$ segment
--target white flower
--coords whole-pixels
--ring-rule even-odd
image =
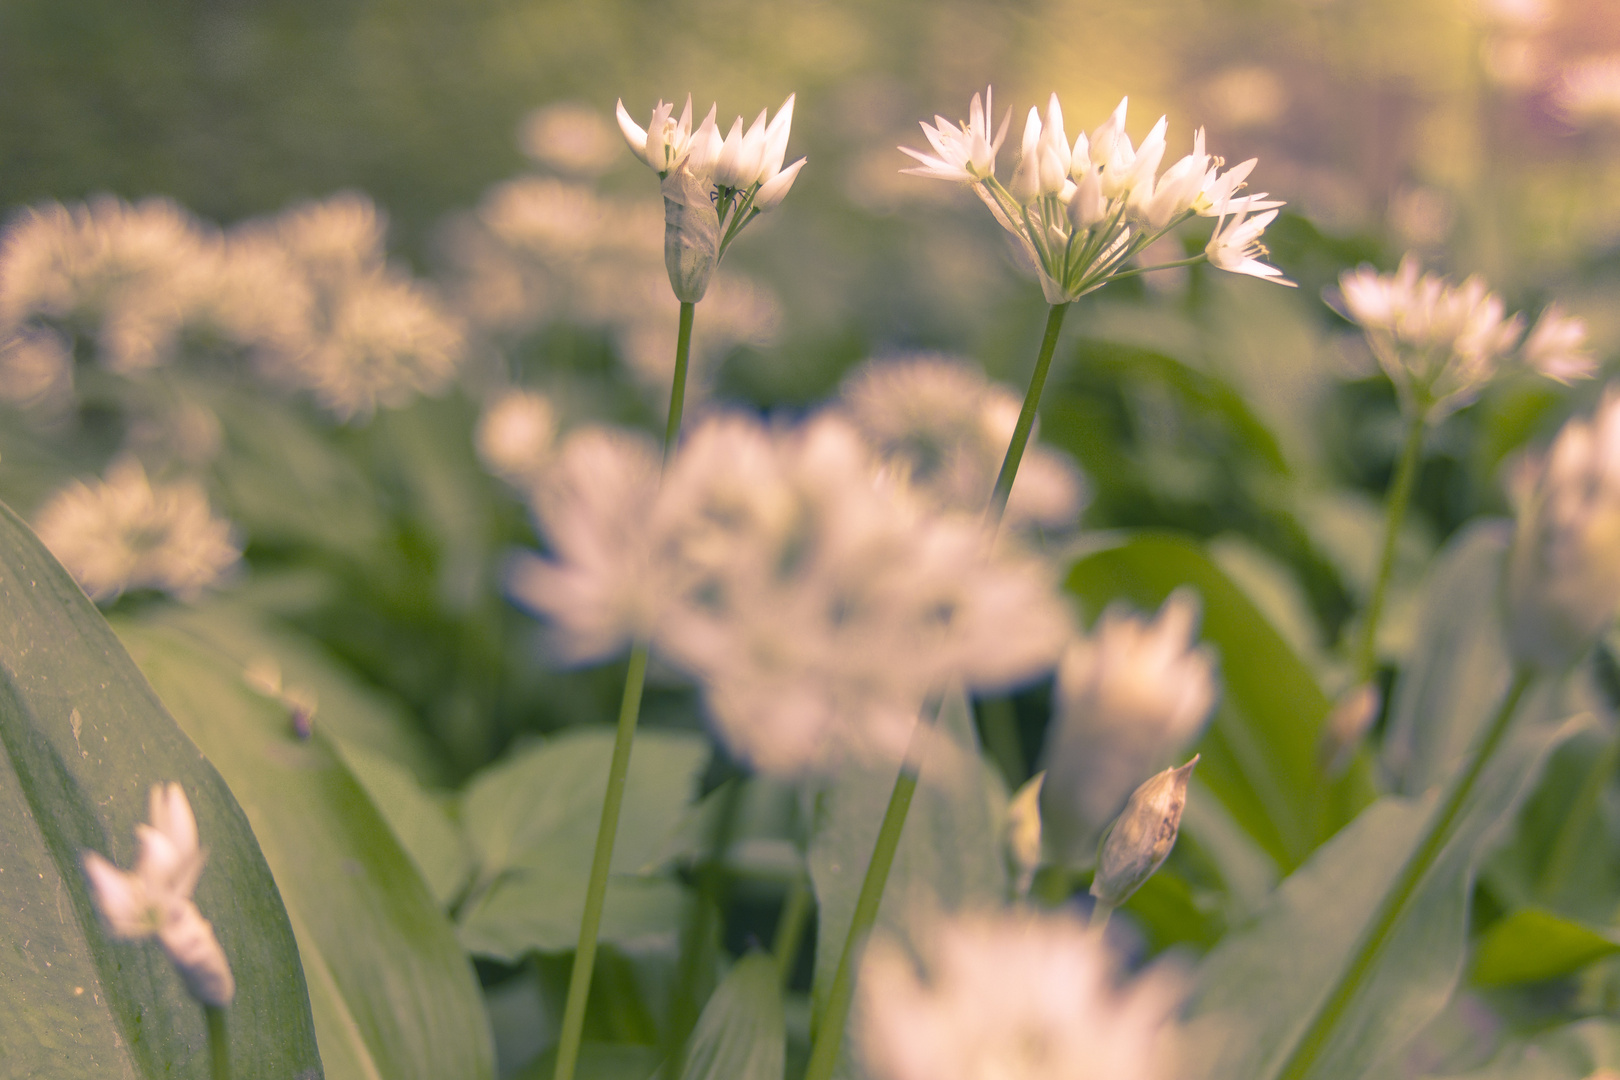
[[[631,148],[642,161],[663,176],[680,166],[685,159],[691,138],[692,101],[689,95],[679,121],[672,116],[674,105],[659,100],[647,129],[643,130],[632,120],[621,99],[617,104],[616,115],[620,128]]]
[[[1561,670],[1585,653],[1600,632],[1613,622],[1620,604],[1620,389],[1610,386],[1592,420],[1573,419],[1565,425],[1549,451],[1530,499],[1521,511],[1506,578],[1509,644],[1515,660],[1548,670]]]
[[[866,364],[847,380],[840,395],[850,417],[869,442],[890,475],[914,489],[938,509],[978,515],[987,506],[1020,410],[1019,397],[1006,387],[992,383],[966,363],[947,357],[924,354]],[[1069,458],[1036,442],[1027,449],[1007,507],[1006,523],[1014,527],[1072,528],[1084,503],[1085,485]]]
[[[630,433],[587,427],[571,434],[560,447],[554,463],[538,481],[535,508],[540,529],[547,543],[549,558],[525,556],[512,565],[507,586],[516,599],[551,621],[557,653],[564,662],[583,663],[609,659],[651,631],[667,591],[653,575],[647,518],[657,496],[659,469],[657,452],[647,441]]]
[[[1505,370],[1523,333],[1523,316],[1506,317],[1503,303],[1477,275],[1456,286],[1443,277],[1421,273],[1417,260],[1408,254],[1393,275],[1383,275],[1366,265],[1340,275],[1339,294],[1328,299],[1342,314],[1361,327],[1375,356],[1409,405],[1437,417],[1466,404]],[[1563,315],[1557,305],[1550,305],[1518,351],[1524,363],[1540,373],[1559,380],[1590,376],[1596,364],[1581,348],[1586,333],[1583,322]]]
[[[1254,276],[1291,287],[1297,284],[1282,277],[1282,271],[1259,260],[1267,251],[1259,241],[1259,235],[1278,216],[1276,208],[1246,219],[1248,206],[1232,209],[1229,200],[1222,204],[1218,214],[1220,219],[1206,247],[1206,253],[1212,265],[1227,271]]]
[[[550,401],[541,393],[520,389],[511,389],[503,393],[484,408],[475,433],[475,444],[481,460],[494,475],[518,486],[526,486],[539,477],[550,461],[556,433],[556,421]]]
[[[864,1070],[876,1080],[1166,1080],[1175,1075],[1179,1057],[1175,1019],[1184,992],[1179,979],[1162,966],[1126,982],[1103,936],[1092,933],[1070,914],[972,914],[936,922],[917,959],[898,945],[880,937],[868,948],[859,972],[856,1041]]]
[[[906,173],[966,183],[972,183],[995,174],[996,159],[1006,135],[1011,116],[1010,108],[993,138],[989,126],[993,122],[992,89],[987,87],[982,100],[977,93],[972,98],[968,122],[954,125],[941,116],[935,116],[935,126],[921,121],[921,127],[936,155],[929,155],[907,147],[898,148],[919,162],[921,166],[901,170]]]
[[[53,496],[38,512],[33,526],[40,538],[92,599],[106,602],[131,589],[155,588],[189,601],[220,579],[239,560],[240,550],[232,540],[230,524],[212,514],[205,492],[192,481],[152,486],[139,462],[125,457],[109,468],[105,481],[90,485],[76,482]]]
[[[1119,812],[1133,790],[1166,761],[1179,755],[1200,733],[1216,700],[1215,664],[1207,648],[1194,646],[1199,604],[1191,592],[1180,589],[1168,598],[1151,624],[1115,606],[1105,611],[1091,634],[1072,643],[1059,669],[1054,720],[1044,753],[1043,817],[1050,848],[1064,862],[1083,865],[1093,857],[1098,836]]]
[[[191,899],[204,864],[194,816],[180,784],[153,785],[149,798],[149,824],[137,824],[135,830],[140,849],[134,869],[125,873],[95,852],[83,852],[83,865],[97,909],[114,937],[130,940],[156,936],[195,997],[204,1004],[221,1007],[230,1003],[236,989],[229,965],[212,928]]]

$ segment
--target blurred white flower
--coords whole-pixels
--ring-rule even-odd
[[[845,410],[895,479],[910,486],[939,509],[978,514],[987,506],[1020,410],[1020,399],[1011,389],[991,382],[967,363],[943,356],[922,355],[869,362],[846,381],[840,396]],[[1011,495],[1005,521],[1010,527],[1074,528],[1085,499],[1085,485],[1073,462],[1065,455],[1033,442],[1025,455]]]
[[[1611,385],[1591,420],[1573,419],[1565,424],[1543,462],[1528,501],[1521,509],[1506,578],[1508,637],[1512,654],[1518,662],[1557,671],[1578,659],[1614,620],[1620,604],[1620,390]]]
[[[1193,151],[1157,176],[1166,148],[1167,119],[1161,117],[1138,148],[1125,132],[1125,99],[1101,126],[1069,143],[1059,98],[1052,94],[1044,116],[1033,107],[1027,115],[1019,164],[1005,187],[994,177],[995,157],[1007,130],[1005,121],[993,141],[989,137],[988,90],[984,109],[974,97],[970,121],[954,127],[939,117],[937,126],[921,125],[938,156],[900,147],[922,165],[904,172],[969,184],[1013,240],[1020,263],[1040,280],[1048,303],[1064,304],[1099,288],[1170,229],[1196,214],[1232,218],[1228,225],[1218,228],[1207,255],[1218,268],[1280,281],[1279,272],[1256,261],[1258,233],[1277,215],[1263,213],[1283,204],[1264,195],[1237,196],[1255,162],[1251,159],[1222,174],[1219,160],[1205,153],[1202,129],[1195,135]]]
[[[81,856],[96,908],[114,937],[129,940],[156,936],[194,997],[203,1004],[223,1007],[233,999],[235,986],[229,964],[211,926],[191,899],[204,864],[194,816],[180,784],[153,785],[149,798],[149,824],[137,824],[135,830],[140,849],[134,869],[125,873],[95,852],[86,851]]]
[[[523,152],[538,163],[572,175],[596,176],[611,168],[618,155],[618,143],[612,128],[595,108],[581,102],[565,101],[550,104],[534,110],[521,123],[518,143]]]
[[[1373,352],[1408,406],[1436,418],[1471,402],[1485,385],[1504,372],[1523,334],[1524,320],[1521,315],[1506,317],[1503,303],[1477,275],[1458,285],[1434,274],[1422,274],[1418,261],[1408,254],[1393,275],[1385,275],[1366,265],[1340,275],[1338,295],[1328,295],[1328,302],[1362,329]],[[1583,350],[1585,325],[1551,304],[1519,351],[1521,360],[1540,373],[1560,381],[1592,375],[1596,365]]]
[[[1198,738],[1215,705],[1217,690],[1215,663],[1207,647],[1195,646],[1199,603],[1189,590],[1173,592],[1151,623],[1114,605],[1104,612],[1090,636],[1075,639],[1062,660],[1055,690],[1055,713],[1042,759],[1047,776],[1040,798],[1048,848],[1061,862],[1083,866],[1095,856],[1097,839],[1141,782]]]
[[[203,488],[190,481],[153,485],[138,461],[123,457],[109,468],[105,480],[92,485],[76,482],[52,496],[37,513],[34,523],[36,534],[94,601],[109,601],[127,590],[147,588],[165,591],[183,600],[193,600],[234,566],[241,555],[228,522],[214,516]]]
[[[1580,125],[1603,123],[1620,123],[1620,54],[1588,58],[1565,68],[1561,84],[1556,91],[1554,100],[1571,122]]]
[[[556,433],[556,421],[550,400],[538,392],[510,388],[485,406],[475,432],[475,444],[480,458],[493,475],[525,489],[539,478],[551,460]]]
[[[68,341],[57,331],[45,327],[25,326],[7,334],[0,330],[0,401],[39,413],[51,414],[59,413],[73,402],[73,360]]]
[[[866,951],[859,974],[856,1043],[865,1072],[876,1080],[1167,1080],[1178,1073],[1179,1051],[1175,1018],[1185,992],[1180,978],[1162,966],[1126,981],[1103,936],[1091,932],[1070,914],[972,914],[936,922],[917,959],[894,942],[878,937]]]

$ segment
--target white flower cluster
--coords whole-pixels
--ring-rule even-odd
[[[191,898],[204,866],[195,818],[180,784],[153,785],[149,798],[149,824],[136,824],[135,831],[140,849],[134,869],[126,873],[95,852],[84,852],[82,859],[96,907],[113,937],[132,940],[156,936],[193,996],[201,1003],[222,1008],[234,998],[235,984],[228,962],[209,921],[203,917]]]
[[[1164,1080],[1176,1074],[1178,1059],[1175,1018],[1185,991],[1178,976],[1162,966],[1124,982],[1106,941],[1068,914],[972,914],[938,922],[922,947],[922,969],[904,949],[880,937],[866,952],[860,973],[857,1042],[865,1071],[876,1080]]]
[[[156,589],[190,601],[232,569],[241,555],[228,522],[214,516],[203,489],[192,481],[153,485],[141,465],[132,458],[121,458],[109,468],[105,479],[92,485],[76,482],[53,495],[38,511],[34,523],[36,534],[93,600],[105,603],[132,589]]]
[[[841,407],[879,454],[890,475],[911,487],[938,509],[972,514],[984,512],[1019,415],[1021,400],[1009,388],[989,382],[979,371],[965,363],[943,356],[925,354],[868,364],[843,384]],[[1024,455],[1004,518],[1008,526],[1060,530],[1074,527],[1084,503],[1085,487],[1077,470],[1066,456],[1036,443]]]
[[[1219,219],[1204,254],[1217,268],[1289,284],[1277,269],[1260,261],[1259,235],[1274,220],[1282,203],[1263,194],[1237,195],[1257,161],[1252,159],[1222,173],[1222,160],[1205,153],[1203,129],[1195,134],[1192,152],[1158,173],[1166,150],[1166,120],[1161,118],[1138,148],[1125,132],[1126,100],[1089,137],[1082,131],[1070,144],[1057,94],[1051,96],[1045,116],[1032,107],[1026,120],[1019,163],[1006,187],[996,179],[996,160],[1007,133],[1010,111],[992,137],[993,111],[989,88],[982,99],[975,94],[967,122],[954,125],[941,116],[921,126],[935,154],[899,147],[921,164],[904,172],[969,184],[1014,240],[1022,262],[1039,277],[1048,303],[1067,303],[1102,286],[1133,257],[1177,225],[1195,215]]]
[[[1197,646],[1198,601],[1189,590],[1173,592],[1150,623],[1116,605],[1104,612],[1090,636],[1074,640],[1062,659],[1055,694],[1055,713],[1044,754],[1045,781],[1040,794],[1044,837],[1049,851],[1064,864],[1085,865],[1095,856],[1097,840],[1140,784],[1197,739],[1210,715],[1217,697],[1216,666],[1208,648]]]
[[[1506,316],[1502,300],[1476,275],[1457,285],[1440,276],[1422,273],[1417,258],[1407,255],[1394,274],[1381,274],[1366,264],[1340,276],[1339,295],[1329,299],[1341,313],[1361,327],[1376,357],[1409,407],[1439,417],[1472,401],[1486,384],[1498,377],[1515,354],[1529,369],[1561,382],[1592,376],[1598,365],[1587,349],[1584,322],[1564,314],[1556,304],[1549,304],[1527,336],[1522,315]]]
[[[106,196],[72,208],[54,204],[27,210],[0,241],[0,400],[18,404],[59,403],[72,381],[73,342],[81,336],[92,339],[100,365],[120,375],[137,375],[181,355],[188,333],[248,354],[262,374],[278,384],[312,393],[322,405],[342,418],[367,415],[377,407],[443,389],[454,374],[462,353],[462,330],[423,287],[385,261],[383,222],[370,202],[359,195],[340,195],[324,203],[296,207],[275,220],[250,222],[224,233],[195,221],[169,201],[151,200],[132,206]]]
[[[509,181],[489,191],[475,214],[456,223],[450,237],[451,254],[458,266],[457,301],[479,331],[502,338],[524,334],[560,318],[609,331],[621,357],[647,386],[668,388],[674,360],[671,347],[680,308],[667,285],[661,238],[662,213],[658,198],[628,199],[602,195],[586,184],[533,175]],[[769,290],[742,275],[716,271],[694,329],[692,378],[701,386],[705,372],[737,345],[768,346],[776,341],[782,319],[779,301]]]
[[[715,728],[736,755],[766,773],[791,776],[828,771],[846,759],[899,759],[924,699],[956,678],[978,689],[1011,686],[1051,666],[1071,629],[1045,565],[1005,544],[993,548],[978,515],[936,513],[904,486],[881,476],[873,450],[847,420],[829,410],[795,429],[773,428],[735,414],[714,417],[695,428],[660,480],[658,456],[649,442],[618,432],[586,427],[567,437],[537,492],[537,514],[550,557],[523,560],[510,579],[516,597],[552,621],[562,656],[576,662],[606,659],[637,638],[701,683]]]

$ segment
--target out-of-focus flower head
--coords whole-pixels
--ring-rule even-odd
[[[522,123],[519,134],[519,144],[524,153],[540,164],[570,175],[596,176],[611,168],[618,156],[618,142],[611,127],[595,108],[580,102],[564,101],[546,105],[531,112]]]
[[[1126,981],[1106,941],[1068,914],[971,914],[938,921],[921,948],[921,966],[908,952],[885,938],[875,940],[864,956],[859,977],[856,1041],[866,1073],[876,1080],[1163,1080],[1175,1075],[1179,1058],[1175,1016],[1185,992],[1179,977],[1162,966]]]
[[[988,380],[968,363],[941,355],[923,354],[918,356],[872,361],[847,380],[841,392],[842,405],[892,477],[906,484],[939,509],[981,514],[987,504],[1020,411],[1020,400],[1012,390]],[[1074,527],[1085,499],[1085,485],[1077,469],[1065,455],[1036,443],[1026,452],[1007,507],[1006,523],[1014,527],[1036,527],[1061,530]]]
[[[541,476],[551,460],[556,434],[556,421],[550,401],[541,393],[520,389],[508,389],[487,404],[480,418],[475,434],[475,444],[481,460],[492,474],[520,488],[528,488]]]
[[[1173,592],[1151,623],[1115,605],[1105,611],[1090,635],[1072,642],[1059,669],[1054,720],[1044,752],[1045,781],[1040,799],[1048,850],[1065,865],[1086,865],[1094,856],[1099,835],[1118,814],[1133,790],[1166,761],[1175,758],[1196,739],[1211,714],[1217,695],[1216,665],[1207,647],[1196,646],[1198,602],[1189,590]]]
[[[1435,419],[1471,402],[1488,383],[1503,373],[1514,356],[1534,371],[1560,381],[1593,375],[1597,363],[1585,350],[1585,325],[1550,304],[1524,343],[1523,316],[1506,317],[1503,303],[1477,275],[1457,285],[1435,274],[1423,274],[1416,258],[1407,254],[1394,274],[1381,274],[1367,264],[1341,275],[1337,295],[1330,294],[1327,302],[1362,329],[1375,356],[1396,387],[1405,406]]]
[[[35,532],[92,599],[103,603],[131,589],[156,589],[184,600],[193,600],[235,565],[241,555],[228,522],[214,516],[202,487],[190,481],[152,485],[139,462],[124,457],[110,466],[105,480],[92,484],[76,482],[52,496],[39,510],[34,521]]]
[[[1570,122],[1580,126],[1620,123],[1620,53],[1585,59],[1569,66],[1565,71],[1555,95],[1556,103]]]
[[[975,94],[967,122],[955,126],[936,116],[936,125],[921,125],[936,155],[900,147],[922,165],[902,171],[969,184],[1013,240],[1021,262],[1040,279],[1048,303],[1066,303],[1095,290],[1125,270],[1130,260],[1174,227],[1196,215],[1232,219],[1218,226],[1205,256],[1218,268],[1288,284],[1276,269],[1257,261],[1264,252],[1257,238],[1282,204],[1262,194],[1237,196],[1255,162],[1251,159],[1223,173],[1221,160],[1205,153],[1203,130],[1196,133],[1192,152],[1158,174],[1166,149],[1166,120],[1162,117],[1138,148],[1125,131],[1126,104],[1124,100],[1101,126],[1068,142],[1060,100],[1053,93],[1044,114],[1031,107],[1024,127],[1019,164],[1005,187],[995,178],[996,156],[1006,133],[1006,121],[992,140],[988,88],[983,107]]]
[[[1515,660],[1546,670],[1559,671],[1583,655],[1620,609],[1620,391],[1611,385],[1592,419],[1572,419],[1565,425],[1542,462],[1529,498],[1521,509],[1506,579],[1508,639]]]
[[[126,873],[95,852],[83,852],[82,861],[95,904],[110,933],[117,938],[133,940],[156,936],[193,996],[202,1003],[222,1008],[233,999],[235,986],[229,964],[208,920],[203,917],[191,898],[204,865],[195,818],[180,784],[153,785],[149,799],[149,824],[137,824],[135,830],[140,849],[134,869]]]
[[[551,620],[563,656],[578,661],[604,659],[639,637],[701,684],[715,729],[738,757],[771,774],[795,776],[831,769],[844,760],[899,759],[925,697],[956,678],[977,689],[1011,686],[1050,668],[1070,631],[1068,614],[1043,564],[1005,544],[993,550],[977,516],[934,514],[901,486],[881,480],[865,442],[844,419],[826,413],[798,429],[768,429],[752,419],[721,415],[699,424],[671,462],[661,488],[651,447],[588,428],[569,437],[553,470],[540,482],[536,510],[551,557],[522,562],[511,583],[519,598]]]

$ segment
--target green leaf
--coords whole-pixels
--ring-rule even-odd
[[[269,868],[243,811],[213,767],[172,720],[96,609],[17,517],[0,504],[0,781],[0,898],[6,947],[0,949],[0,1043],[8,1076],[102,1076],[150,1080],[209,1075],[202,1013],[155,942],[110,940],[93,907],[80,865],[82,852],[96,850],[126,868],[135,861],[134,824],[146,819],[148,791],[155,782],[179,782],[189,796],[209,858],[194,897],[213,926],[236,975],[237,991],[229,1022],[231,1057],[238,1077],[308,1080],[321,1074],[316,1038],[294,936]]]
[[[459,916],[461,941],[469,951],[513,961],[532,950],[551,952],[575,948],[612,752],[613,730],[593,727],[568,732],[521,751],[474,777],[460,806],[462,825],[476,846],[479,863],[475,885]],[[706,739],[694,733],[644,729],[635,737],[601,932],[602,939],[627,949],[672,948],[679,930],[684,890],[671,879],[646,875],[695,797],[698,778],[711,753]]]
[[[441,908],[448,909],[461,893],[475,869],[471,842],[438,801],[419,785],[409,771],[392,760],[359,746],[338,744],[337,750],[353,776],[360,783],[421,875]]]
[[[1438,791],[1422,801],[1393,796],[1376,802],[1283,883],[1253,926],[1228,938],[1206,959],[1198,974],[1193,1038],[1207,1056],[1203,1075],[1211,1080],[1352,1080],[1395,1058],[1414,1034],[1446,1005],[1463,964],[1471,889],[1477,861],[1514,814],[1549,752],[1579,725],[1545,722],[1554,694],[1546,692],[1525,699],[1521,717],[1479,777],[1448,828],[1438,833]],[[1417,876],[1404,874],[1409,861]]]
[[[473,971],[423,881],[361,788],[321,733],[302,741],[293,731],[284,705],[247,686],[239,663],[179,629],[122,623],[118,631],[158,693],[240,796],[285,900],[310,983],[316,1030],[329,1080],[488,1078],[493,1074],[493,1052],[487,1020]]]
[[[587,1042],[582,1043],[574,1074],[576,1080],[648,1080],[656,1074],[660,1061],[657,1048],[635,1044]],[[554,1080],[557,1050],[554,1046],[514,1076],[514,1080]]]
[[[690,1041],[681,1080],[780,1080],[784,1077],[786,1036],[779,972],[773,957],[756,951],[740,960],[716,989],[702,1013]]]
[[[873,931],[908,941],[918,912],[944,912],[1003,903],[1010,889],[999,837],[1007,799],[997,771],[980,758],[967,699],[959,690],[948,694],[926,755]],[[808,858],[813,889],[819,905],[813,996],[818,1010],[831,985],[898,768],[847,766],[817,799]]]
[[[1484,934],[1475,947],[1471,976],[1476,985],[1491,987],[1546,980],[1571,974],[1597,960],[1620,951],[1620,934],[1592,927],[1540,908],[1525,908],[1497,921]]]
[[[1454,772],[1509,683],[1512,668],[1503,635],[1499,584],[1512,528],[1506,521],[1481,521],[1464,529],[1448,543],[1436,560],[1424,590],[1413,651],[1394,688],[1383,760],[1404,794],[1417,794]]]
[[[1601,1070],[1620,1069],[1620,1024],[1609,1018],[1590,1018],[1509,1042],[1482,1068],[1460,1074],[1447,1074],[1448,1080],[1585,1080]]]
[[[1111,601],[1123,599],[1148,612],[1156,609],[1176,586],[1191,585],[1199,592],[1203,607],[1202,636],[1218,648],[1223,692],[1218,714],[1197,749],[1203,756],[1197,774],[1237,821],[1283,869],[1293,869],[1343,821],[1345,805],[1356,809],[1355,776],[1331,783],[1318,763],[1318,742],[1330,705],[1310,671],[1244,593],[1214,563],[1196,541],[1170,534],[1138,533],[1080,559],[1071,569],[1066,585],[1095,616]]]

